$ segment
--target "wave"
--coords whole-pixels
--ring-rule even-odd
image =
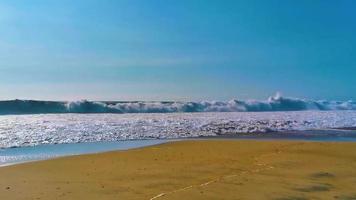
[[[242,101],[244,100],[216,101],[184,102],[111,102],[89,101],[85,100],[69,102],[44,101],[28,100],[20,100],[0,101],[0,114],[35,114],[58,113],[163,113],[186,112],[255,112],[278,111],[291,111],[314,110],[356,110],[356,101],[325,101],[327,100],[316,101],[303,99],[282,97],[281,95],[277,94],[264,101],[250,100]]]
[[[169,139],[218,136],[259,137],[273,137],[277,136],[295,138],[297,132],[302,136],[298,139],[312,139],[351,140],[355,141],[355,131],[346,131],[329,130],[337,128],[344,129],[343,127],[356,127],[356,111],[302,111],[292,112],[234,112],[224,113],[220,112],[200,113],[187,113],[145,114],[139,113],[126,115],[104,114],[87,114],[83,115],[71,114],[29,115],[16,115],[0,116],[0,156],[2,148],[32,146],[45,144],[77,143],[128,140],[149,139]],[[306,130],[313,130],[312,132]]]

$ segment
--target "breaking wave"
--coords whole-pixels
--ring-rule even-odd
[[[163,113],[186,112],[252,112],[275,111],[291,111],[314,110],[356,110],[356,101],[325,101],[327,100],[317,101],[293,98],[287,98],[277,94],[264,101],[250,100],[231,100],[226,102],[220,101],[183,102],[110,102],[88,101],[86,100],[71,102],[42,101],[28,100],[22,100],[0,101],[0,114],[29,114],[62,113]]]

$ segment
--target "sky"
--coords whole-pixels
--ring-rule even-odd
[[[243,1],[233,0],[66,0],[0,0],[0,99],[78,100],[82,99],[99,100],[205,100],[254,99],[264,99],[278,91],[287,96],[314,99],[326,99],[341,100],[356,99],[356,0],[249,0]]]

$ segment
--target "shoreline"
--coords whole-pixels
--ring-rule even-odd
[[[94,154],[145,147],[172,141],[184,141],[207,140],[232,140],[281,141],[322,142],[356,142],[356,132],[352,129],[318,129],[314,130],[302,130],[278,132],[259,133],[233,134],[224,134],[216,136],[211,136],[191,137],[171,139],[162,139],[158,138],[154,139],[137,139],[131,140],[111,141],[91,142],[75,143],[53,144],[48,144],[42,145],[0,149],[0,167],[19,164],[23,163],[32,162],[55,159],[57,158],[70,156]],[[4,161],[10,155],[15,157],[11,158],[9,162]],[[137,143],[135,144],[130,146],[130,143]],[[37,149],[43,149],[41,150],[35,150]]]
[[[72,143],[49,145],[44,145],[24,147],[13,148],[3,149],[3,151],[0,151],[0,168],[3,167],[21,164],[26,163],[42,161],[72,156],[85,155],[105,153],[110,152],[117,151],[121,151],[152,146],[164,143],[171,141],[179,141],[174,139],[168,140],[147,139],[145,140],[129,140],[125,141],[105,142],[98,142],[76,143]],[[7,157],[11,157],[12,155],[12,159],[8,159],[8,162],[4,161]]]
[[[225,199],[236,199],[237,195],[242,199],[333,199],[351,199],[356,197],[354,185],[356,181],[356,143],[350,142],[315,142],[282,140],[274,141],[221,139],[215,140],[191,140],[175,141],[152,146],[120,151],[71,156],[42,161],[19,164],[0,168],[0,199],[65,199],[153,199],[157,200],[166,199],[217,199],[223,195]]]

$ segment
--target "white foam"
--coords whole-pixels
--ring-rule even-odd
[[[42,144],[72,143],[84,142],[113,141],[135,139],[162,138],[179,138],[205,136],[215,136],[221,134],[232,134],[273,131],[294,130],[322,129],[340,127],[349,127],[356,126],[356,111],[294,111],[292,112],[233,112],[223,113],[219,112],[205,113],[158,113],[144,114],[140,113],[136,114],[48,114],[26,115],[4,115],[0,116],[0,147],[3,148],[9,147],[30,146]]]
[[[187,102],[99,102],[83,100],[84,101],[64,102],[38,101],[26,100],[0,101],[0,114],[27,114],[50,113],[163,113],[186,112],[240,112],[283,111],[319,110],[356,110],[356,102],[352,101],[318,101],[294,98],[285,98],[278,94],[265,101],[247,100],[213,101]]]

